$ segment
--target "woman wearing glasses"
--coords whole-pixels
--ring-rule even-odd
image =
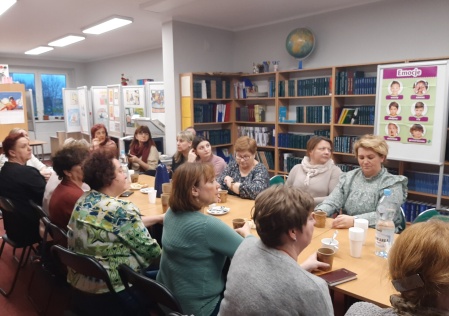
[[[301,164],[298,164],[291,169],[286,184],[296,187],[309,193],[314,199],[315,205],[324,201],[338,183],[341,170],[336,166],[331,158],[333,147],[332,141],[330,139],[320,136],[313,136],[307,143],[307,154],[302,161]]]
[[[132,169],[136,171],[145,172],[149,170],[155,170],[158,164],[159,158],[159,154],[154,141],[152,138],[149,128],[146,126],[139,126],[135,131],[133,140],[130,145],[130,148],[128,160],[130,164]]]
[[[242,137],[238,138],[234,146],[235,150],[235,160],[229,162],[228,166],[226,167],[217,180],[221,187],[221,188],[228,189],[230,194],[239,196],[242,198],[251,199],[255,199],[258,194],[269,186],[269,175],[267,170],[263,164],[254,159],[257,149],[256,141],[253,139],[243,135]]]

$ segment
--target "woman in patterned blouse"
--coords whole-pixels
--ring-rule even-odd
[[[258,194],[269,186],[269,175],[267,170],[263,164],[258,162],[255,158],[257,147],[255,140],[246,136],[239,137],[235,144],[235,160],[231,161],[218,178],[218,182],[223,189],[228,189],[230,194],[239,196],[242,198],[251,199],[255,199]]]

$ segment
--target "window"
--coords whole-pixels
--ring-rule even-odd
[[[63,93],[62,89],[67,87],[68,73],[64,71],[50,71],[42,69],[40,70],[35,70],[11,71],[9,75],[13,78],[14,82],[19,82],[25,85],[25,90],[32,89],[34,105],[34,113],[36,118],[42,119],[44,115],[60,117],[64,116],[63,99]]]

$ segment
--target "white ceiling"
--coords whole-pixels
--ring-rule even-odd
[[[384,0],[150,0],[19,0],[16,4],[0,17],[1,42],[0,57],[39,58],[43,59],[79,62],[90,62],[161,47],[162,43],[161,26],[164,21],[176,20],[233,31],[242,30],[293,19]],[[87,35],[84,41],[37,56],[24,55],[25,51],[42,45],[69,34],[82,34],[81,29],[113,15],[132,17],[135,23],[101,35]],[[176,8],[161,13],[153,12],[163,6],[172,6]]]

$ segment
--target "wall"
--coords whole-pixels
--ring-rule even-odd
[[[162,48],[141,52],[127,55],[88,63],[86,65],[86,82],[82,85],[93,86],[99,86],[104,85],[119,84],[122,72],[130,81],[130,84],[136,84],[136,79],[154,79],[154,81],[163,81]]]
[[[252,72],[252,62],[280,60],[280,70],[286,70],[297,68],[297,61],[286,52],[285,45],[285,40],[290,31],[299,27],[308,27],[314,32],[317,43],[314,52],[303,63],[304,68],[324,67],[328,66],[401,60],[417,58],[428,58],[449,56],[449,43],[446,39],[449,22],[446,15],[449,10],[449,1],[443,0],[422,1],[416,0],[397,0],[385,2],[375,3],[332,12],[282,23],[239,32],[235,34],[233,61],[233,71]]]

